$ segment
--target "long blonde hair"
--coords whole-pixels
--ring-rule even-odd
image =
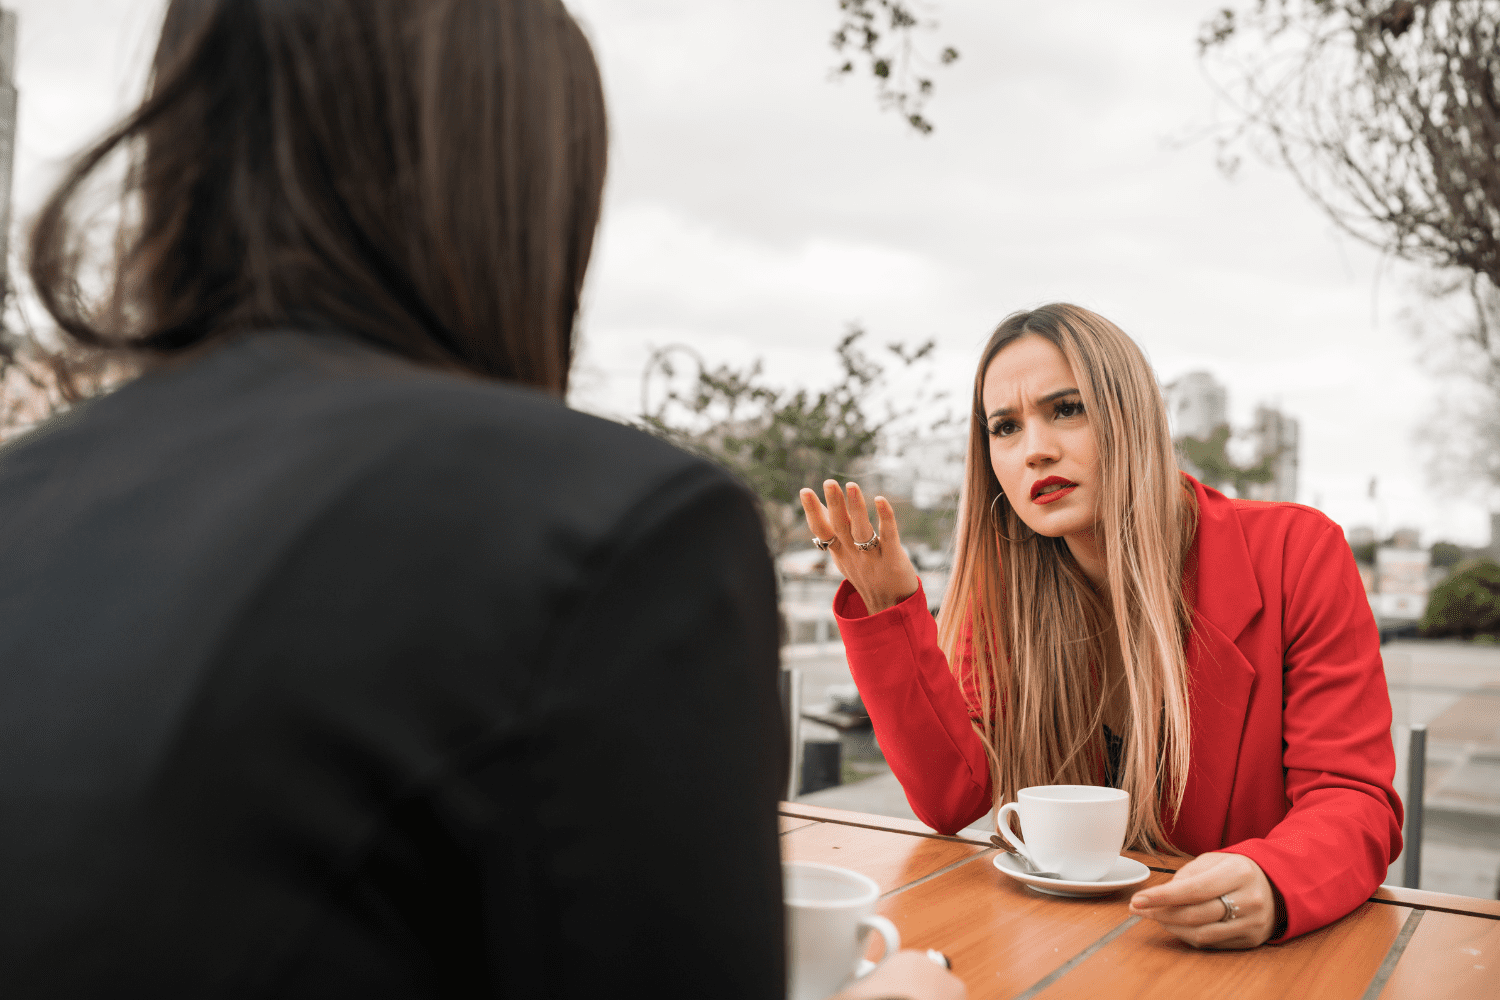
[[[1103,737],[1103,683],[1108,641],[1118,641],[1131,712],[1121,754],[1120,785],[1132,795],[1127,844],[1151,851],[1174,850],[1163,829],[1163,801],[1174,820],[1181,806],[1191,750],[1185,644],[1192,617],[1182,590],[1183,561],[1195,534],[1197,509],[1179,474],[1160,390],[1140,348],[1110,321],[1076,305],[1054,304],[1007,316],[986,344],[975,378],[970,432],[954,568],[938,621],[941,644],[955,673],[972,670],[997,803],[1013,800],[1018,789],[1044,783],[1096,784],[1107,752]],[[1099,464],[1098,535],[1107,575],[1107,593],[1097,594],[1061,539],[1039,536],[1024,525],[1003,495],[991,464],[981,390],[988,367],[1002,348],[1030,333],[1058,346],[1073,371],[1095,441]]]

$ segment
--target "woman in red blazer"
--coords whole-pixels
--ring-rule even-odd
[[[1163,402],[1149,366],[1135,344],[1108,320],[1073,305],[1052,305],[1007,317],[986,346],[976,375],[965,488],[953,576],[936,624],[900,540],[891,506],[876,497],[877,533],[857,484],[825,483],[826,508],[810,489],[801,493],[810,528],[847,577],[834,602],[850,665],[886,756],[918,816],[941,832],[955,832],[1032,784],[1109,783],[1131,791],[1130,846],[1197,855],[1170,882],[1135,894],[1131,907],[1198,947],[1249,947],[1314,930],[1350,912],[1374,890],[1401,848],[1401,804],[1392,787],[1391,713],[1376,630],[1354,562],[1338,526],[1310,507],[1229,499],[1177,471]]]

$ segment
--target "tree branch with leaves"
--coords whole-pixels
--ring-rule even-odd
[[[1250,485],[1271,482],[1275,477],[1275,464],[1281,453],[1277,452],[1264,456],[1252,465],[1240,465],[1228,455],[1228,444],[1233,434],[1229,424],[1220,424],[1207,439],[1185,436],[1177,440],[1177,446],[1199,480],[1211,488],[1222,489],[1227,485],[1234,487],[1236,497],[1247,496]]]
[[[902,428],[911,418],[927,412],[946,395],[929,390],[930,376],[903,406],[882,397],[888,387],[887,368],[863,352],[864,329],[853,325],[835,347],[840,373],[835,383],[819,391],[768,386],[759,361],[742,368],[726,364],[710,366],[697,351],[682,344],[655,350],[642,373],[640,427],[657,436],[717,463],[740,477],[759,498],[771,550],[779,556],[804,529],[797,491],[832,477],[842,483],[864,473],[879,449],[905,434],[937,433],[952,420],[947,415]],[[905,369],[930,360],[935,343],[929,341],[912,350],[898,342],[886,349]]]
[[[876,81],[878,100],[883,109],[894,109],[918,133],[928,135],[935,129],[924,113],[926,103],[934,92],[934,83],[926,68],[933,64],[913,41],[916,31],[936,28],[936,21],[918,17],[916,3],[899,0],[838,0],[840,22],[831,39],[832,47],[842,60],[833,72],[837,76],[854,74],[857,62],[865,66]],[[944,46],[936,55],[936,64],[946,66],[958,60],[960,54],[953,46]]]

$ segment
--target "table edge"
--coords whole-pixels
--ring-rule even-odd
[[[983,847],[992,848],[988,840],[972,836],[939,834],[916,820],[858,812],[830,807],[783,801],[778,804],[778,815]],[[1500,900],[1488,900],[1381,884],[1370,898],[1369,902],[1465,915],[1485,919],[1500,920]],[[1172,874],[1189,859],[1156,856],[1128,850],[1126,854],[1157,872]]]

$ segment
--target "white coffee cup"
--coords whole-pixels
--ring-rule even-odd
[[[884,950],[879,962],[867,972],[883,964],[900,949],[900,936],[892,922],[872,912],[880,894],[878,884],[862,874],[829,865],[810,862],[782,862],[786,916],[788,1000],[823,1000],[850,983],[864,954],[869,932],[875,930],[884,938]]]
[[[1120,855],[1129,818],[1129,793],[1121,789],[1088,785],[1047,785],[1024,788],[1018,793],[1016,802],[1003,804],[996,816],[997,833],[1041,870],[1056,872],[1066,881],[1100,881],[1108,875]],[[1010,830],[1009,816],[1019,815],[1024,841]]]

